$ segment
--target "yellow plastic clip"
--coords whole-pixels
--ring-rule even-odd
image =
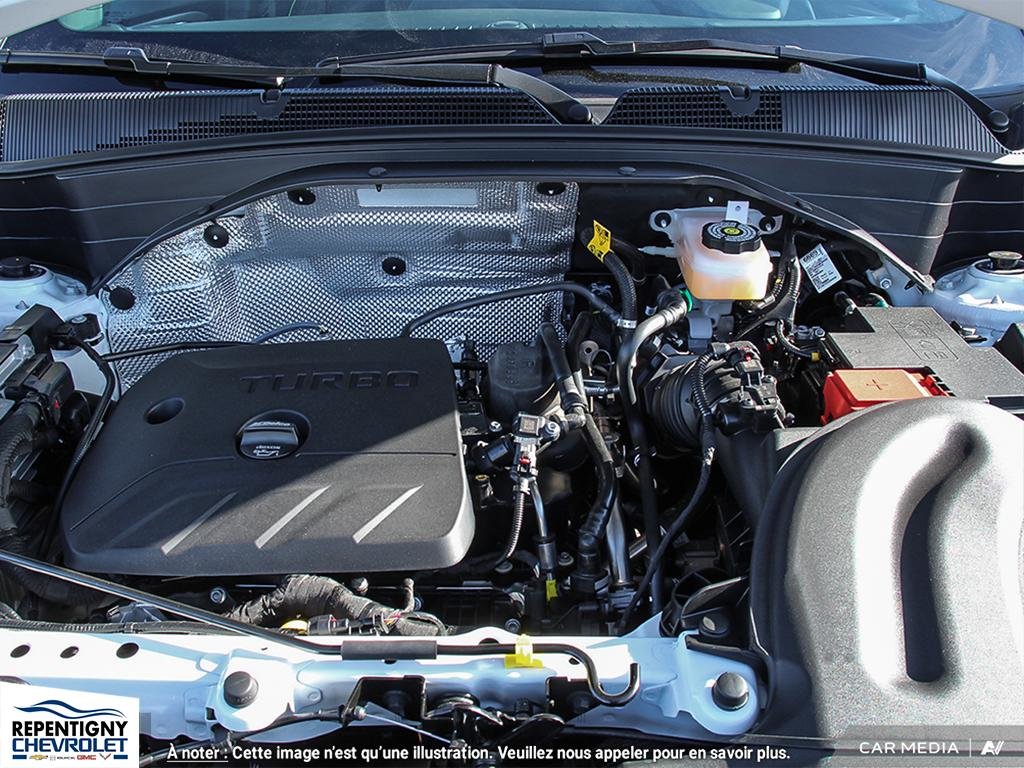
[[[558,591],[557,582],[553,579],[546,579],[546,597],[547,601],[555,600],[558,596]]]
[[[506,668],[542,668],[543,664],[541,660],[533,657],[533,649],[532,640],[526,635],[518,635],[515,641],[515,653],[504,656],[504,664]]]

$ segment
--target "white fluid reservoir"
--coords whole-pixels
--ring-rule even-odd
[[[921,297],[921,303],[932,307],[948,322],[956,322],[962,327],[975,329],[976,333],[984,339],[981,344],[990,345],[999,340],[1011,324],[1024,322],[1024,261],[1019,254],[1008,252],[994,252],[984,259],[939,277],[932,292]]]
[[[96,315],[104,335],[95,345],[95,349],[102,354],[110,351],[105,335],[107,324],[106,310],[98,297],[89,294],[85,285],[79,281],[17,257],[0,260],[0,326],[5,326],[16,320],[36,303],[48,307],[64,320],[70,320],[75,317],[88,314]],[[77,389],[88,392],[101,392],[105,381],[97,366],[81,350],[53,351],[54,359],[63,362],[69,366]]]
[[[705,300],[758,300],[766,295],[772,266],[769,252],[760,238],[761,230],[745,222],[727,219],[727,209],[719,207],[654,211],[650,218],[651,229],[664,231],[672,241],[677,259],[687,288],[694,297]]]

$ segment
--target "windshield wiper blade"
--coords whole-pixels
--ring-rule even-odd
[[[158,80],[199,78],[267,88],[281,88],[293,80],[306,78],[326,80],[351,79],[385,80],[406,83],[455,84],[472,84],[500,86],[526,94],[534,99],[560,123],[585,124],[592,122],[591,110],[585,104],[541,78],[493,63],[453,63],[441,61],[422,63],[398,63],[384,62],[350,63],[337,59],[329,59],[311,67],[271,67],[255,65],[224,64],[155,58],[150,58],[143,49],[131,47],[111,47],[102,54],[65,53],[0,50],[0,68],[70,68],[146,77]]]
[[[930,85],[951,92],[964,102],[993,133],[1002,134],[1010,128],[1010,122],[1006,113],[992,107],[969,90],[923,63],[879,57],[861,56],[800,48],[795,46],[779,46],[708,39],[677,41],[649,41],[607,42],[586,31],[549,33],[540,40],[539,51],[545,58],[600,58],[693,53],[713,51],[769,58],[783,64],[802,64],[877,84],[908,83]]]
[[[228,65],[166,59],[150,59],[143,49],[127,47],[111,47],[101,54],[36,51],[0,50],[0,68],[22,70],[46,69],[73,70],[88,70],[101,73],[135,75],[160,80],[179,78],[185,80],[196,78],[269,88],[278,87],[282,84],[281,70],[274,68],[243,65]]]

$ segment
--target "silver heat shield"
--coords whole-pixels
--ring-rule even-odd
[[[227,244],[203,237],[210,221],[163,241],[124,268],[109,285],[129,288],[137,298],[131,310],[118,310],[108,303],[110,344],[114,351],[185,341],[252,340],[271,330],[296,322],[313,321],[328,329],[325,337],[306,329],[277,338],[278,342],[315,339],[379,338],[397,335],[407,321],[442,304],[505,289],[560,280],[569,268],[579,188],[569,183],[558,195],[527,181],[485,181],[420,185],[326,186],[263,198],[215,221],[228,231]],[[441,339],[454,348],[471,339],[485,359],[496,343],[530,339],[541,322],[558,318],[563,296],[555,293],[501,302],[441,318],[421,328],[416,335]],[[122,386],[130,386],[163,358],[146,356],[118,363]]]

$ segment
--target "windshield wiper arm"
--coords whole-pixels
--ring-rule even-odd
[[[707,51],[718,51],[770,58],[784,64],[803,64],[869,82],[884,84],[903,82],[931,85],[955,94],[975,113],[992,132],[1000,134],[1008,130],[1011,122],[1005,113],[992,107],[969,90],[923,63],[878,57],[862,56],[805,49],[794,46],[777,46],[717,40],[607,42],[587,32],[548,33],[540,40],[539,51],[546,58],[622,57]]]
[[[292,80],[307,78],[332,79],[366,79],[413,83],[494,85],[521,92],[533,98],[559,122],[577,124],[592,123],[591,109],[574,97],[542,79],[517,70],[490,63],[453,63],[441,61],[422,63],[347,63],[338,59],[329,59],[311,67],[272,67],[253,65],[224,64],[153,58],[139,47],[113,47],[101,54],[62,53],[6,50],[0,51],[0,68],[74,68],[147,77],[159,80],[198,78],[279,89]]]
[[[627,59],[661,55],[692,54],[696,57],[715,52],[768,60],[781,65],[808,65],[867,82],[882,84],[907,83],[930,85],[953,93],[972,110],[993,133],[1004,134],[1010,126],[1009,117],[951,79],[922,63],[878,57],[870,57],[805,49],[793,46],[779,46],[712,39],[608,42],[586,31],[548,33],[538,40],[507,43],[441,47],[378,55],[362,56],[328,60],[340,67],[369,63],[393,65],[429,64],[462,62],[520,62],[526,60],[582,61],[604,59]]]

